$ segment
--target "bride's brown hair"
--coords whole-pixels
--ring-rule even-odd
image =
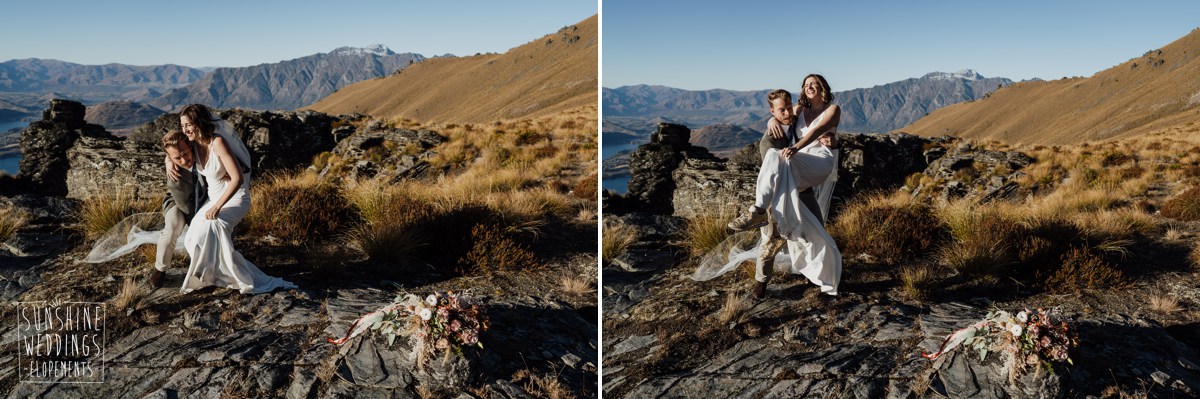
[[[834,101],[834,96],[827,81],[822,75],[816,74],[808,74],[802,81],[802,86],[798,101],[802,108],[811,108],[812,105],[807,97],[804,93],[805,89],[804,84],[809,78],[816,78],[820,86],[819,94],[824,102],[828,105]]]
[[[214,123],[211,111],[205,106],[201,104],[191,104],[184,107],[180,112],[180,116],[187,116],[200,133],[200,137],[204,143],[209,143],[212,139],[216,128]]]

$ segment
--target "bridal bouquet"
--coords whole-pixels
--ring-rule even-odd
[[[1039,308],[1035,311],[1023,310],[1014,315],[1004,311],[989,312],[983,320],[955,332],[947,337],[937,352],[921,355],[932,360],[960,345],[979,352],[981,361],[985,359],[990,352],[998,349],[1007,351],[1012,354],[1014,372],[1027,366],[1039,365],[1048,371],[1053,371],[1053,363],[1065,362],[1074,365],[1068,351],[1078,345],[1078,337],[1065,322],[1055,323],[1050,311]]]
[[[444,294],[436,293],[430,295],[416,307],[409,307],[410,311],[415,311],[420,324],[417,336],[434,344],[434,348],[438,350],[451,350],[455,353],[461,355],[463,347],[476,346],[482,349],[483,345],[479,340],[479,334],[488,329],[489,325],[488,319],[477,304],[466,304],[463,299],[452,291],[448,291]]]
[[[442,293],[436,292],[423,299],[411,294],[402,294],[395,299],[392,304],[363,316],[354,322],[346,336],[339,339],[327,339],[332,343],[340,345],[368,330],[375,330],[385,335],[390,346],[397,336],[404,332],[405,326],[415,330],[415,336],[427,344],[426,348],[437,350],[447,350],[461,355],[464,348],[473,346],[483,348],[479,334],[489,329],[489,321],[482,308],[452,291]]]

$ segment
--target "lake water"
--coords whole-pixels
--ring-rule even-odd
[[[19,170],[19,162],[22,157],[19,153],[15,155],[7,156],[0,156],[0,170],[11,175],[16,175]],[[14,129],[23,128],[29,124],[29,122],[23,121],[9,121],[7,122],[0,122],[0,135],[4,135],[8,133],[9,130]]]
[[[606,178],[602,179],[602,188],[623,194],[628,191],[629,176],[623,176],[614,178]],[[606,145],[602,146],[602,159],[608,159],[623,151],[636,149],[641,143],[627,143],[623,144]]]

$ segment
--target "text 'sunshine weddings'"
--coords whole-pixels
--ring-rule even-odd
[[[103,378],[104,326],[104,306],[99,303],[71,303],[52,305],[40,303],[18,303],[17,321],[21,347],[18,359],[20,379],[25,382],[43,382],[76,383],[101,382]]]

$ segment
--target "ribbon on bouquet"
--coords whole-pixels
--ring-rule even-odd
[[[921,356],[928,359],[933,360],[956,347],[981,328],[992,321],[985,319],[962,329],[958,330],[947,337],[939,348],[937,352],[933,353],[922,353]]]
[[[401,303],[396,303],[367,314],[354,321],[349,328],[347,333],[344,337],[339,339],[327,338],[327,341],[336,345],[340,345],[357,336],[367,331],[373,325],[384,317],[388,313],[396,310],[402,307]]]

